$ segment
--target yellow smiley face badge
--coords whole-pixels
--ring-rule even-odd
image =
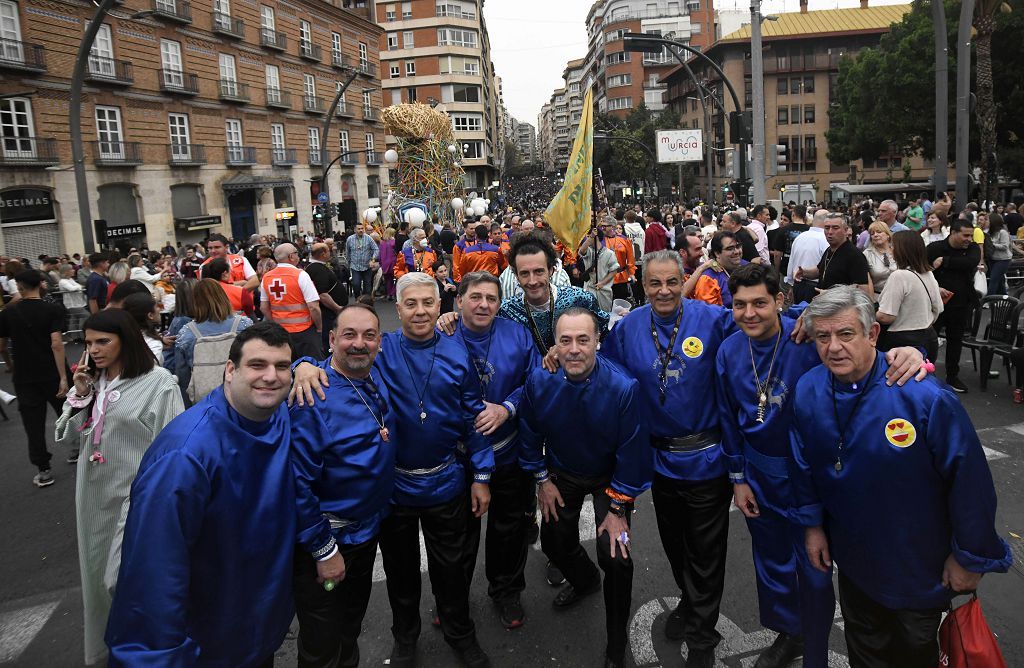
[[[890,444],[898,448],[906,448],[912,445],[916,440],[916,429],[910,422],[904,419],[899,418],[891,420],[887,423],[884,431],[886,438]]]
[[[682,351],[688,358],[697,358],[703,353],[703,343],[698,337],[687,337],[682,343]]]

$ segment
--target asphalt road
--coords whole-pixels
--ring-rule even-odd
[[[35,471],[29,463],[16,403],[6,408],[10,421],[0,421],[0,560],[6,572],[0,583],[0,666],[55,667],[82,666],[82,619],[75,527],[73,466],[63,463],[66,452],[53,449],[55,485],[39,490],[30,483]],[[1009,666],[1024,666],[1024,541],[1013,536],[1024,533],[1024,406],[1012,404],[1005,376],[990,382],[987,392],[980,392],[977,375],[967,361],[964,374],[971,393],[961,396],[987,449],[999,499],[996,529],[1014,548],[1018,563],[1009,574],[985,576],[979,591],[986,617],[998,638]],[[523,598],[527,616],[524,628],[506,632],[487,596],[482,566],[478,568],[471,602],[481,644],[497,666],[600,666],[604,656],[604,624],[602,596],[592,596],[570,611],[555,612],[550,604],[557,590],[544,582],[544,556],[535,545],[527,565],[527,588]],[[683,665],[679,644],[666,641],[661,630],[678,594],[659,541],[650,500],[645,496],[640,499],[634,520],[633,553],[636,562],[630,635],[632,661],[645,668]],[[759,627],[749,535],[739,512],[732,512],[727,578],[719,629],[725,638],[718,650],[720,665],[736,668],[752,666],[759,651],[771,643],[774,634]],[[380,564],[360,643],[364,666],[385,665],[391,647],[390,616]],[[458,661],[429,622],[431,604],[429,583],[425,577],[421,608],[425,626],[419,644],[420,665],[432,667],[458,666]],[[832,667],[847,666],[839,611],[831,637]],[[295,640],[291,633],[278,653],[278,666],[295,665]],[[581,535],[593,557],[594,519],[588,514],[581,524]],[[399,326],[392,307],[381,308],[385,330]],[[10,377],[0,372],[0,387],[11,392]]]

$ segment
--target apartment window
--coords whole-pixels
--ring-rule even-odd
[[[789,123],[789,112],[788,107],[778,107],[777,114],[777,124],[784,125]]]
[[[700,34],[702,29],[702,27],[700,23],[691,23],[691,28],[690,30],[691,34]]]
[[[286,157],[285,129],[283,124],[273,123],[270,127],[271,142],[272,162],[278,162],[283,161]]]
[[[177,87],[183,87],[184,83],[184,77],[182,69],[181,47],[179,42],[167,40],[161,40],[161,63],[165,85]]]
[[[366,69],[368,66],[368,52],[366,43],[358,43],[358,50],[360,65],[361,68]]]
[[[808,105],[804,107],[804,111],[803,122],[806,124],[811,124],[815,123],[815,107],[812,105]]]
[[[312,44],[311,35],[311,27],[309,22],[301,19],[300,24],[300,44],[307,49]]]
[[[349,153],[350,149],[349,134],[347,130],[339,130],[338,136],[339,144],[339,152],[343,154]]]
[[[453,129],[458,132],[479,132],[483,130],[482,121],[482,116],[479,114],[474,114],[454,113],[451,114]]]
[[[453,56],[442,56],[440,59],[440,73],[445,74],[452,74],[479,75],[479,60],[471,57]]]
[[[402,2],[402,19],[404,20],[412,18],[412,2]]]
[[[795,95],[801,93],[802,77],[790,78],[790,93]]]
[[[280,83],[280,75],[278,66],[274,65],[266,65],[265,70],[265,80],[267,92],[267,101],[271,103],[280,103],[282,95]]]
[[[631,85],[631,74],[622,74],[609,77],[608,76],[606,85],[608,88]]]
[[[261,6],[261,26],[264,30],[273,31],[276,29],[275,15],[273,8],[266,6]]]
[[[23,98],[5,98],[0,100],[0,137],[2,141],[3,155],[10,158],[28,158],[36,156],[32,113],[30,100]]]
[[[800,122],[801,106],[792,106],[790,109],[790,122],[793,124],[799,124]]]
[[[788,95],[788,80],[784,78],[777,78],[777,95]]]
[[[234,56],[226,54],[219,54],[219,68],[222,87],[226,86],[225,90],[229,90],[237,93],[237,74]]]
[[[613,65],[630,62],[630,53],[625,51],[608,54],[606,57],[606,65]]]
[[[304,94],[307,100],[313,100],[316,96],[316,83],[314,75],[308,74],[304,74]]]
[[[463,142],[463,154],[464,158],[473,159],[483,158],[484,154],[483,141],[469,141],[467,142]]]
[[[611,98],[608,102],[608,110],[618,110],[632,108],[632,99],[629,97],[621,97],[619,98]]]
[[[398,37],[397,33],[388,33],[386,38],[387,44],[387,50],[392,51],[398,49]]]
[[[416,75],[416,66],[415,61],[410,60],[405,63],[405,72],[406,76],[410,76],[411,77]]]
[[[111,77],[116,76],[113,58],[113,46],[109,24],[102,24],[96,36],[88,61],[89,72],[95,75]],[[0,26],[0,37],[6,38],[8,32]],[[0,22],[4,21],[1,17]]]
[[[467,30],[451,28],[442,28],[438,30],[438,44],[444,46],[457,46],[474,48],[477,47],[477,33],[472,30]]]
[[[24,54],[22,46],[16,43],[22,40],[17,3],[2,0],[0,4],[0,39],[9,40],[4,42],[0,54],[4,58],[9,60],[20,61],[24,60]]]
[[[375,149],[374,136],[372,133],[367,133],[364,135],[365,143],[365,148],[371,152]]]
[[[389,68],[391,78],[396,78],[400,77],[400,66],[397,64],[391,64]]]
[[[380,177],[373,175],[369,175],[367,178],[367,195],[369,199],[380,198]]]
[[[480,87],[476,86],[461,84],[442,85],[442,102],[471,102],[473,103],[480,102]]]
[[[390,9],[386,9],[385,14],[385,22],[392,22],[396,20],[396,12],[392,5]]]
[[[815,89],[814,80],[815,82],[814,76],[804,76],[804,93],[813,93]]]
[[[414,37],[414,31],[403,31],[402,36],[403,48],[407,49],[414,48],[415,44]]]
[[[449,0],[436,3],[436,16],[447,16],[466,19],[476,19],[475,3],[464,2],[460,2],[453,0]]]
[[[187,146],[190,142],[190,136],[188,120],[188,115],[172,113],[168,115],[169,136],[172,147]],[[177,151],[172,148],[172,154],[177,155]]]
[[[411,103],[417,101],[417,91],[416,87],[410,87],[406,89],[407,91],[407,102]]]
[[[308,144],[311,156],[319,159],[320,151],[320,129],[316,127],[307,127],[307,134]]]
[[[342,38],[341,34],[336,32],[332,32],[332,54],[339,57],[341,56],[343,51],[342,46]]]
[[[120,110],[118,107],[96,106],[95,111],[97,130],[97,137],[99,141],[99,150],[101,158],[115,159],[124,157],[124,148]]]
[[[391,89],[391,105],[397,105],[402,103],[401,89]]]

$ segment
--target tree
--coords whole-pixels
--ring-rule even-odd
[[[979,129],[981,156],[981,196],[983,200],[989,200],[991,195],[990,186],[995,177],[996,161],[996,105],[994,99],[994,93],[992,69],[992,36],[996,29],[996,12],[1000,11],[1009,15],[1013,10],[1008,3],[1001,0],[978,0],[975,9],[976,13],[974,24],[976,32],[975,45],[977,53],[976,71],[977,103],[977,117]]]

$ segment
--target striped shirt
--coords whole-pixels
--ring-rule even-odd
[[[372,260],[376,260],[379,256],[378,246],[369,235],[365,234],[360,238],[358,235],[353,234],[346,241],[346,252],[349,268],[356,271],[365,271],[369,269],[368,263]]]
[[[505,299],[522,296],[523,291],[510,265],[499,275],[499,282],[501,286],[501,291],[502,299]],[[557,288],[570,286],[571,284],[568,274],[560,266],[551,277],[551,284]]]

